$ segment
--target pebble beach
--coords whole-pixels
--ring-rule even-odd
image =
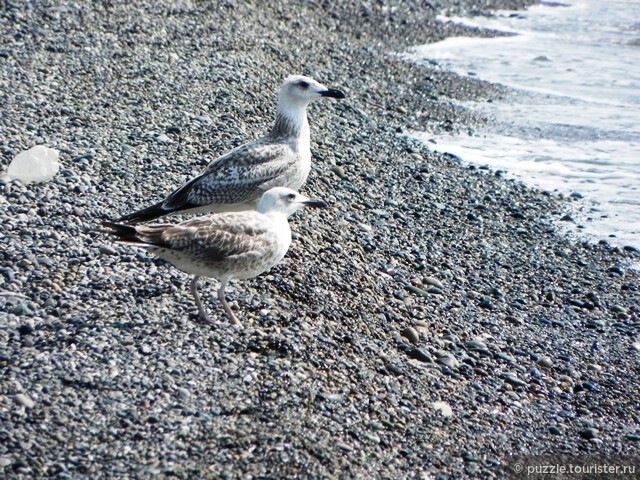
[[[469,166],[410,137],[411,132],[457,131],[492,121],[459,107],[459,101],[489,102],[514,94],[506,88],[401,59],[411,47],[451,36],[500,34],[435,20],[438,14],[489,14],[493,8],[526,8],[527,1],[286,2],[180,1],[26,2],[7,0],[0,11],[0,171],[20,152],[40,144],[59,150],[61,169],[52,181],[33,185],[0,179],[0,478],[56,478],[393,479],[506,478],[514,455],[620,455],[637,457],[640,444],[640,253],[635,247],[591,242],[565,232],[562,224],[579,221],[580,199],[530,188],[491,169]],[[309,107],[313,168],[302,193],[325,200],[331,207],[292,217],[293,243],[283,263],[255,279],[230,284],[225,296],[245,328],[215,327],[199,322],[187,275],[146,253],[113,243],[99,231],[100,222],[155,203],[223,153],[268,131],[273,121],[278,87],[288,74],[304,74],[347,93],[345,100],[319,102]],[[217,281],[201,281],[200,292],[210,316],[225,319],[216,297]]]

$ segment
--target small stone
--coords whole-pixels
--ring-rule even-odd
[[[521,319],[514,316],[509,315],[504,318],[509,322],[515,325],[523,325],[524,323],[525,322]]]
[[[595,329],[604,327],[606,325],[604,321],[595,319],[589,319],[586,324],[586,327]],[[597,345],[596,348],[592,348],[595,350],[599,349],[598,348]]]
[[[362,436],[369,441],[374,444],[379,444],[381,441],[380,437],[376,435],[371,434],[364,432],[363,431]]]
[[[368,423],[368,427],[372,429],[372,430],[379,431],[384,429],[384,425],[380,422],[373,421]]]
[[[353,449],[352,447],[344,443],[340,442],[336,442],[335,445],[339,448],[347,452],[351,452]]]
[[[464,345],[467,350],[474,351],[488,351],[488,348],[484,342],[477,340],[475,340],[465,341]]]
[[[450,368],[456,368],[460,365],[459,364],[458,360],[451,354],[449,352],[438,357],[437,362]]]
[[[339,178],[343,180],[348,178],[343,169],[339,166],[332,166],[331,169],[332,172]]]
[[[617,266],[613,266],[607,269],[607,272],[612,273],[614,273],[620,276],[624,276],[626,274],[625,273],[624,269],[619,266],[615,265]]]
[[[391,373],[397,376],[401,376],[404,373],[402,369],[396,365],[390,363],[386,363],[388,364],[385,364],[385,369]]]
[[[512,356],[502,352],[495,352],[494,354],[495,358],[497,358],[512,364],[517,364],[517,360]]]
[[[635,352],[640,352],[640,342],[634,342],[631,346],[632,350],[637,351]]]
[[[421,348],[414,348],[408,353],[409,357],[425,363],[433,363],[433,360],[430,354],[425,350]]]
[[[95,157],[95,153],[91,151],[87,151],[83,153],[78,155],[71,159],[72,162],[79,162],[83,160],[87,160],[91,159]]]
[[[166,133],[170,134],[174,134],[179,135],[182,133],[182,129],[178,126],[172,125],[173,126],[169,126],[166,130]]]
[[[514,374],[508,373],[500,376],[506,381],[506,382],[516,387],[524,387],[528,385],[526,382],[518,378]]]
[[[539,359],[537,363],[542,367],[546,368],[550,368],[554,365],[552,360],[549,356],[544,356]]]
[[[329,394],[325,397],[327,401],[338,403],[342,403],[346,400],[345,399],[344,395],[336,393],[332,394]]]
[[[15,402],[22,406],[23,406],[28,409],[33,409],[35,405],[35,403],[31,398],[24,394],[19,393],[21,394],[16,394],[14,397]]]
[[[420,288],[414,286],[410,284],[405,284],[405,288],[411,292],[420,296],[427,298],[429,297],[429,293],[426,291]]]
[[[463,460],[470,463],[472,462],[476,462],[478,461],[476,457],[470,452],[464,452],[462,456]]]
[[[187,399],[191,397],[191,395],[190,391],[182,387],[178,387],[177,389],[176,387],[176,393],[183,399]]]
[[[447,403],[442,401],[432,402],[432,407],[436,410],[437,410],[445,417],[449,417],[453,416],[453,412],[451,406]]]
[[[12,314],[19,316],[33,316],[34,313],[29,307],[26,303],[22,302],[14,306],[12,310]]]
[[[414,328],[410,327],[406,327],[406,328],[402,330],[401,335],[407,339],[410,343],[414,344],[418,343],[420,339],[419,334]]]
[[[172,142],[169,136],[165,134],[161,134],[154,138],[159,143],[164,144]]]
[[[636,442],[640,442],[640,435],[636,434],[626,434],[624,438],[627,440],[633,441]]]
[[[117,251],[112,247],[108,245],[101,245],[97,248],[101,254],[108,255],[117,255]]]
[[[32,325],[28,324],[23,324],[18,328],[18,332],[19,332],[21,336],[31,335],[33,333],[34,329]]]
[[[550,426],[552,427],[549,427],[549,432],[554,435],[561,435],[562,433],[562,431],[558,428],[554,426]]]
[[[148,355],[152,353],[152,352],[151,348],[147,345],[143,345],[139,348],[139,352],[144,355]]]
[[[443,284],[437,279],[433,277],[426,277],[422,280],[427,284],[437,288],[441,290],[445,289],[444,288]]]
[[[588,428],[584,429],[579,432],[580,437],[589,440],[596,438],[598,436],[599,432],[597,429],[593,428]]]
[[[482,298],[479,304],[480,307],[486,309],[491,310],[495,308],[491,300],[487,298]]]
[[[570,298],[569,300],[568,298],[568,303],[576,307],[583,308],[585,303],[578,299]]]

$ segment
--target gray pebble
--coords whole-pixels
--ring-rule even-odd
[[[456,368],[459,366],[459,362],[455,357],[455,356],[449,353],[446,353],[441,355],[437,358],[437,362],[450,368]]]
[[[117,253],[116,249],[109,245],[101,245],[97,248],[101,254],[108,255],[117,255]]]
[[[182,387],[177,387],[176,390],[177,394],[183,399],[187,399],[191,397],[191,392],[188,390]]]
[[[508,374],[503,374],[499,376],[502,378],[508,383],[514,386],[519,387],[526,387],[528,384],[524,381],[520,379],[515,375],[510,373],[506,373]]]
[[[598,437],[599,433],[598,429],[594,428],[588,428],[581,430],[579,433],[580,437],[581,437],[588,440],[594,439],[594,438]]]
[[[464,345],[467,350],[474,351],[480,350],[483,351],[488,351],[488,349],[485,343],[481,341],[477,340],[471,340],[465,342]]]
[[[547,368],[551,368],[554,364],[551,358],[547,356],[543,356],[536,362],[542,367]]]
[[[32,409],[35,407],[35,403],[30,397],[25,394],[19,393],[14,396],[14,399],[16,403],[28,409]]]
[[[426,277],[422,280],[428,285],[430,285],[435,287],[441,290],[445,289],[444,288],[443,284],[437,279],[433,277]]]
[[[348,178],[344,171],[340,166],[332,166],[331,169],[332,172],[338,177],[343,180]]]
[[[421,348],[413,348],[409,353],[409,357],[425,363],[433,363],[433,360],[431,356],[425,349]]]
[[[402,330],[401,335],[406,338],[409,342],[414,344],[418,343],[420,339],[419,334],[414,328],[410,327],[406,327],[406,328]]]

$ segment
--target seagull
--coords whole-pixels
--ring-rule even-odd
[[[257,140],[243,145],[212,161],[200,174],[169,194],[165,199],[151,206],[120,217],[117,222],[136,223],[152,220],[171,213],[220,213],[255,209],[263,193],[273,187],[281,186],[297,190],[305,183],[311,169],[310,131],[306,113],[307,105],[316,100],[327,97],[342,99],[346,96],[341,90],[327,87],[308,77],[296,75],[286,78],[279,91],[276,117],[274,125],[270,132]]]
[[[216,278],[220,283],[218,297],[232,325],[241,325],[224,297],[225,288],[231,279],[245,279],[252,278],[268,270],[279,262],[286,254],[292,240],[288,217],[305,206],[323,208],[328,206],[324,201],[307,197],[285,187],[276,187],[270,189],[262,195],[256,210],[215,214],[197,217],[175,224],[129,225],[121,223],[103,222],[103,226],[109,228],[105,232],[114,235],[119,243],[141,248],[169,262],[179,269],[195,276],[190,285],[201,319],[210,324],[215,325],[204,309],[198,290],[198,281],[201,276]]]

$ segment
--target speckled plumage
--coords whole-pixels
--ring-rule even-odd
[[[305,183],[311,168],[310,133],[305,109],[309,103],[323,97],[345,98],[340,90],[330,89],[307,77],[291,76],[286,79],[279,91],[276,119],[272,130],[265,136],[253,142],[245,144],[212,161],[201,174],[177,189],[160,202],[152,206],[121,217],[118,221],[132,223],[151,220],[170,213],[221,212],[241,211],[255,208],[263,193],[273,187],[280,186],[298,190]]]
[[[279,215],[271,215],[255,211],[242,211],[194,218],[175,225],[167,224],[137,227],[137,238],[143,243],[142,247],[190,274],[218,278],[228,277],[240,279],[251,278],[269,269],[283,258],[291,242],[291,233],[286,217]]]
[[[139,225],[135,226],[117,223],[105,222],[108,232],[118,237],[118,242],[142,248],[169,262],[181,270],[195,276],[191,286],[201,317],[207,321],[212,322],[205,312],[197,290],[197,281],[200,276],[213,277],[222,283],[217,295],[232,323],[239,323],[224,298],[224,288],[231,279],[245,279],[254,277],[268,270],[284,257],[291,243],[291,231],[287,220],[290,215],[305,206],[327,206],[323,202],[305,197],[288,188],[276,187],[267,191],[261,198],[256,211],[230,212],[190,219],[178,224]]]

